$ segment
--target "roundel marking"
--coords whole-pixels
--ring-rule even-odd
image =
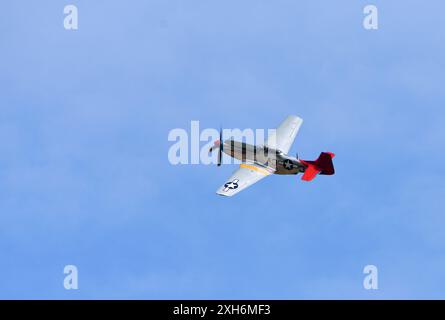
[[[230,181],[226,183],[225,182],[224,189],[223,191],[228,192],[226,191],[232,190],[238,188],[238,182],[239,180],[237,179],[232,180],[234,181]]]

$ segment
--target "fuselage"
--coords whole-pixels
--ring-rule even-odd
[[[282,151],[270,148],[262,145],[258,146],[232,140],[225,140],[223,147],[223,152],[230,156],[243,162],[244,163],[253,163],[263,167],[272,173],[279,174],[297,174],[306,170],[306,166],[296,158],[283,153]]]

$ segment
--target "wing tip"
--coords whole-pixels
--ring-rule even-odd
[[[300,117],[296,115],[289,115],[288,117],[292,119],[296,120],[300,122],[303,122],[303,119]]]
[[[217,192],[216,190],[216,194],[223,197],[229,197],[232,196],[226,193],[222,193],[222,192],[218,190]]]

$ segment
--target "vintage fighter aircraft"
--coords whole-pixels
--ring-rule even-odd
[[[257,146],[229,139],[222,142],[222,129],[220,132],[220,139],[216,141],[209,151],[218,150],[218,166],[221,165],[223,152],[228,155],[241,161],[240,167],[235,171],[226,183],[217,190],[217,194],[225,196],[232,196],[244,189],[252,185],[268,175],[275,174],[293,174],[304,173],[301,180],[308,181],[313,180],[317,174],[326,175],[332,175],[335,173],[332,159],[335,155],[330,152],[322,152],[317,160],[309,161],[286,155],[294,140],[303,121],[302,119],[296,116],[288,116],[284,121],[268,138],[264,145]]]

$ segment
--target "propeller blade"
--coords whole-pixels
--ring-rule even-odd
[[[220,126],[219,139],[220,143],[218,153],[218,161],[217,166],[221,166],[222,160],[223,145],[222,136],[222,129]]]

